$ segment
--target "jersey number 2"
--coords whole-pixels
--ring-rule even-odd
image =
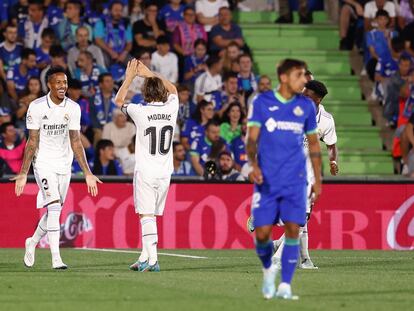
[[[172,138],[173,132],[173,127],[169,125],[161,128],[159,135],[158,149],[160,154],[162,155],[166,155],[169,151],[171,147]],[[151,156],[156,154],[157,144],[157,142],[156,127],[148,127],[145,131],[144,136],[149,135],[150,143],[149,148]],[[168,144],[166,144],[167,136],[166,138],[168,132]]]

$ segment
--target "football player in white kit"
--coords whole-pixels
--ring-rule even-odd
[[[337,139],[334,120],[331,114],[325,111],[324,107],[321,103],[322,100],[328,92],[325,86],[322,82],[314,80],[307,81],[307,83],[303,92],[304,95],[312,99],[316,105],[317,113],[316,117],[318,126],[318,135],[320,140],[326,144],[328,153],[330,169],[330,173],[334,176],[338,174],[339,170],[337,162],[338,153],[336,145]],[[308,249],[308,234],[307,223],[305,226],[300,228],[299,239],[300,237],[300,268],[305,269],[318,269],[311,260]],[[313,205],[312,196],[312,185],[314,181],[313,171],[309,157],[307,157],[308,190],[307,211],[307,220],[309,220]],[[276,263],[280,263],[284,241],[284,234],[282,237],[274,242],[276,252],[273,258]],[[308,153],[307,141],[305,137],[304,146],[305,152]]]
[[[162,216],[169,188],[171,175],[173,171],[173,157],[172,146],[179,105],[176,87],[172,83],[150,71],[142,62],[133,59],[128,64],[124,81],[115,98],[116,105],[133,120],[136,126],[136,160],[133,183],[134,187],[134,200],[135,210],[140,219],[142,236],[142,251],[137,261],[130,266],[130,270],[145,272],[156,272],[160,271],[157,254],[158,235],[157,231],[156,216]],[[146,78],[141,91],[144,98],[144,103],[134,104],[125,104],[124,101],[131,83],[136,76]]]
[[[18,197],[22,194],[27,181],[27,176],[32,162],[36,182],[40,188],[37,198],[37,208],[47,208],[47,212],[42,216],[32,237],[26,239],[24,261],[25,267],[32,267],[35,262],[35,249],[41,238],[47,234],[52,257],[52,268],[57,269],[67,269],[67,265],[62,262],[59,249],[60,231],[60,224],[59,219],[71,178],[71,166],[74,154],[83,171],[89,192],[93,197],[98,194],[97,182],[102,182],[91,173],[80,138],[80,120],[81,112],[78,104],[65,96],[68,87],[66,74],[64,69],[60,67],[52,67],[46,74],[47,85],[50,91],[47,95],[37,99],[30,103],[26,118],[26,125],[29,132],[29,138],[26,144],[22,166],[19,174],[10,180],[15,180],[15,192]]]

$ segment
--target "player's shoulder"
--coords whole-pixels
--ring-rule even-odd
[[[33,109],[42,109],[43,106],[47,106],[48,104],[47,99],[47,95],[40,97],[32,101],[29,105],[30,108]]]
[[[78,103],[67,97],[65,99],[67,107],[72,110],[80,110],[80,105]]]
[[[305,96],[302,94],[298,94],[296,97],[295,102],[305,108],[311,109],[316,111],[315,104],[309,97]]]
[[[321,118],[322,118],[326,119],[330,121],[334,119],[333,118],[332,114],[331,114],[325,110],[323,110],[320,112]]]
[[[259,103],[261,104],[266,103],[270,100],[274,100],[275,98],[274,94],[272,90],[269,90],[267,91],[256,94],[256,95],[254,98],[252,103],[255,104],[255,103]]]

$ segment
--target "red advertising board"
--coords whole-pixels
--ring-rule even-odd
[[[396,249],[403,250],[414,249],[414,185],[406,184],[328,184],[323,186],[323,193],[314,210],[309,224],[310,240],[310,247],[320,249]],[[232,249],[249,248],[253,246],[252,235],[246,231],[246,221],[250,212],[252,186],[247,184],[172,184],[170,190],[164,216],[158,220],[159,236],[159,247],[164,248],[199,248]],[[139,223],[133,207],[132,184],[126,183],[106,183],[100,186],[99,196],[95,198],[89,197],[85,184],[72,182],[64,207],[61,219],[62,227],[62,245],[72,247],[111,248],[133,248],[140,247]],[[0,247],[23,247],[25,238],[31,235],[43,210],[36,210],[35,205],[38,189],[36,184],[28,184],[23,195],[19,199],[14,196],[14,183],[2,183],[0,187],[1,196],[0,205]],[[282,232],[282,228],[275,228],[275,238]],[[46,239],[41,241],[41,246],[47,246]]]

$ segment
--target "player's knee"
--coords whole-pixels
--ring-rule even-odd
[[[56,231],[60,230],[60,216],[62,208],[62,207],[59,201],[58,201],[53,204],[50,204],[47,206],[48,214],[46,223],[48,232],[49,231]]]
[[[298,224],[288,222],[286,223],[285,224],[285,233],[287,238],[291,238],[296,239],[300,236],[299,235],[300,228]]]
[[[266,227],[259,227],[255,229],[256,235],[256,241],[260,243],[263,243],[268,241],[271,237],[271,227],[270,230]]]
[[[156,215],[152,214],[139,214],[139,217],[140,219],[144,217],[153,217]]]

